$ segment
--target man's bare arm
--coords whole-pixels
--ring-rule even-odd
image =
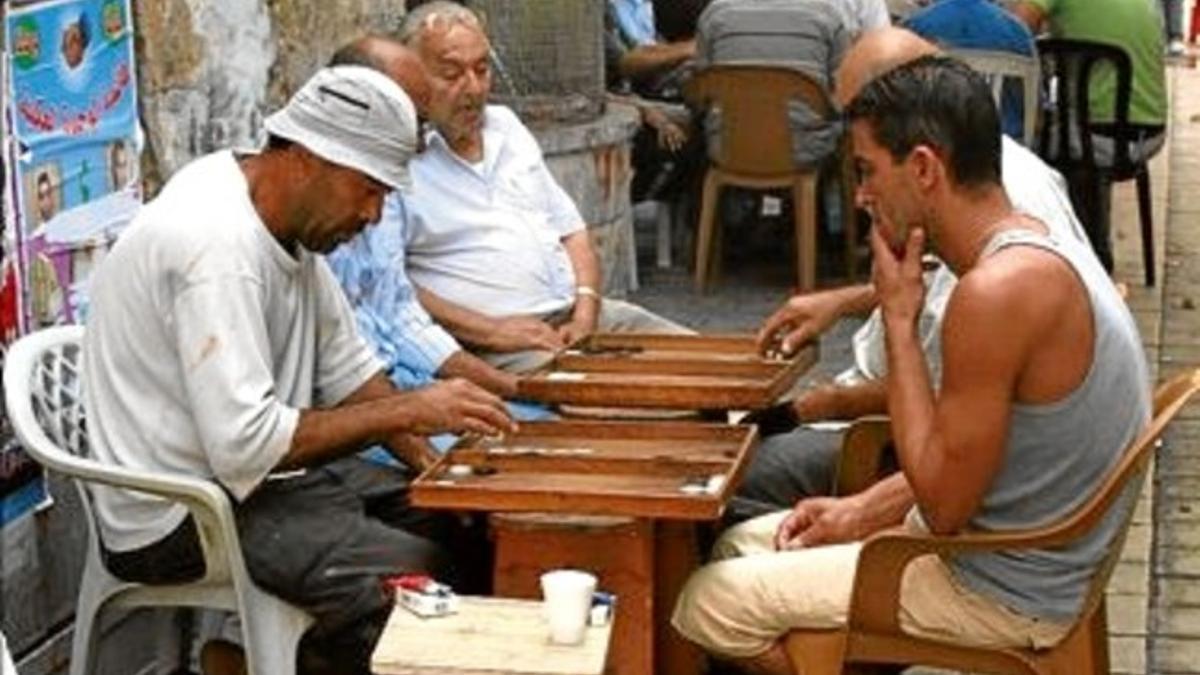
[[[1045,316],[1029,309],[1043,302],[1042,297],[1055,294],[1055,285],[1013,274],[997,263],[975,268],[961,279],[947,306],[943,327],[943,383],[936,400],[916,330],[921,301],[913,292],[920,284],[920,271],[907,257],[920,250],[923,233],[913,230],[903,260],[898,261],[878,232],[872,232],[872,247],[876,256],[876,282],[884,312],[889,364],[888,404],[898,457],[928,526],[934,533],[956,533],[968,523],[1002,465],[1017,380]]]
[[[602,282],[598,258],[592,245],[588,229],[585,227],[561,239],[573,270],[577,288],[590,290],[576,295],[571,321],[558,331],[565,345],[594,331],[598,320],[601,300],[599,293]]]
[[[868,415],[886,414],[887,410],[887,394],[886,379],[869,381],[851,385],[842,385],[832,384],[816,388],[805,392],[794,400],[793,405],[798,422],[804,423],[831,420],[852,420]]]
[[[502,371],[492,366],[485,361],[461,349],[453,354],[443,362],[436,374],[441,378],[447,379],[454,378],[462,378],[470,381],[504,398],[511,398],[517,394],[517,377],[513,374]]]
[[[696,50],[695,39],[675,42],[641,45],[628,50],[622,57],[618,66],[621,75],[634,80],[651,76],[669,69],[695,56]]]
[[[856,285],[796,295],[790,298],[764,322],[757,335],[757,341],[760,352],[766,352],[777,347],[787,354],[792,353],[803,344],[815,339],[841,318],[854,314],[864,314],[876,306],[877,300],[874,288],[871,284]]]
[[[415,286],[419,301],[429,314],[459,341],[499,352],[509,352],[530,349],[554,350],[563,346],[558,333],[547,324],[534,317],[521,316],[497,318],[482,314],[445,299],[421,287]]]
[[[896,473],[857,494],[844,497],[817,497],[800,500],[780,525],[775,536],[776,549],[786,550],[858,541],[878,531],[900,524],[914,503],[912,490],[902,473]]]
[[[501,400],[496,396],[464,380],[443,381],[412,392],[398,392],[382,373],[376,375],[340,404],[331,408],[302,410],[289,450],[277,467],[282,470],[321,464],[352,453],[374,443],[385,443],[403,455],[418,448],[405,438],[411,435],[423,436],[443,432],[494,434],[512,431],[513,424]],[[414,465],[420,468],[425,458],[413,456]]]

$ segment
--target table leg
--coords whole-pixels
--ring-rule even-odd
[[[660,675],[695,675],[704,671],[704,655],[700,649],[682,637],[670,624],[670,618],[677,598],[688,577],[699,566],[699,554],[696,537],[696,527],[694,523],[682,521],[656,521],[655,526],[655,615],[654,620],[656,652],[655,656],[656,672]]]

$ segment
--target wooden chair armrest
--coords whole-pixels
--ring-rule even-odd
[[[879,480],[884,451],[892,439],[890,421],[887,416],[866,416],[854,421],[844,434],[842,447],[835,478],[834,495],[844,496],[861,492]]]

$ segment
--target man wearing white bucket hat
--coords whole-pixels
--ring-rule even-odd
[[[405,480],[428,464],[430,449],[420,436],[443,431],[493,433],[512,427],[499,398],[463,380],[448,381],[400,394],[383,374],[379,360],[356,332],[350,307],[321,256],[378,219],[384,194],[409,184],[407,163],[416,150],[417,116],[408,94],[392,79],[367,67],[345,66],[319,70],[282,110],[266,119],[267,144],[259,154],[218,151],[184,167],[140,213],[96,273],[84,349],[89,441],[98,460],[151,471],[193,475],[216,481],[232,496],[248,570],[258,584],[316,617],[301,652],[335,655],[339,672],[366,672],[367,659],[390,605],[379,577],[402,572],[425,571],[456,583],[464,572],[453,564],[480,557],[454,554],[471,540],[456,521],[408,509],[402,495]],[[120,490],[98,488],[95,492],[106,562],[117,577],[150,583],[200,577],[204,566],[196,525],[184,506]],[[384,470],[352,456],[363,446],[377,442],[385,443],[402,462],[384,495],[376,490],[382,481],[363,472]],[[418,70],[402,81],[419,83],[425,75]]]

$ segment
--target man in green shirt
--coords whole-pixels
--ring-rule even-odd
[[[1010,9],[1027,24],[1035,35],[1046,31],[1054,37],[1094,41],[1119,46],[1129,55],[1132,66],[1132,85],[1129,122],[1152,126],[1130,147],[1130,158],[1135,162],[1150,158],[1160,150],[1165,138],[1164,129],[1168,110],[1164,65],[1164,42],[1162,18],[1156,2],[1149,0],[1014,0]],[[1105,179],[1085,185],[1067,171],[1073,198],[1083,190],[1095,190],[1098,210],[1091,222],[1084,223],[1097,254],[1110,273],[1113,266],[1110,238],[1109,209],[1111,197],[1111,181]],[[1094,77],[1090,90],[1089,102],[1092,122],[1111,122],[1114,115],[1116,82],[1115,73],[1101,72]],[[1111,165],[1114,153],[1112,139],[1093,134],[1093,144],[1097,163],[1102,166]]]

